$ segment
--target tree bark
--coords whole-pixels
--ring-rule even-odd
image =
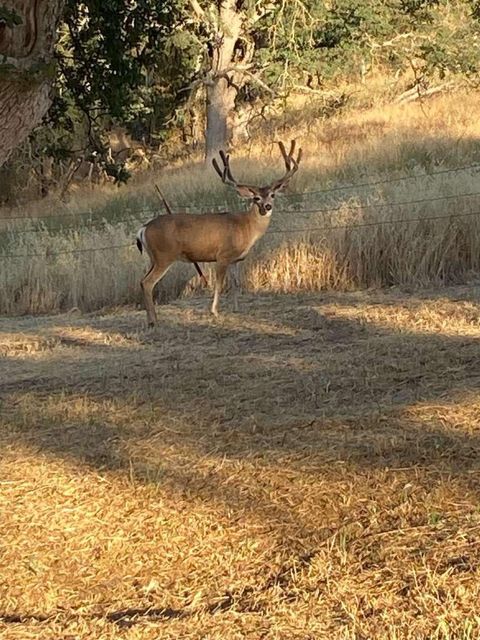
[[[17,25],[0,17],[0,167],[7,160],[11,152],[24,141],[34,127],[39,124],[51,104],[51,83],[54,69],[53,57],[57,26],[64,0],[0,0],[0,8],[14,13],[22,22]]]
[[[206,143],[205,154],[207,162],[221,149],[227,149],[230,141],[231,133],[231,119],[234,107],[237,90],[235,79],[236,74],[233,68],[235,60],[235,47],[242,30],[242,14],[236,7],[236,0],[223,0],[220,5],[218,30],[215,37],[215,41],[212,45],[211,62],[211,70],[206,83]]]
[[[228,80],[220,77],[212,80],[211,86],[207,86],[207,112],[206,135],[206,148],[205,155],[208,162],[222,149],[227,151],[231,137],[231,119],[235,104],[235,99],[237,91],[234,87],[230,86]]]

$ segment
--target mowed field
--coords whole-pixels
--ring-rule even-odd
[[[206,293],[159,307],[159,327],[146,330],[144,312],[127,307],[112,313],[0,319],[0,528],[0,637],[5,640],[142,639],[432,639],[472,639],[480,637],[480,455],[480,287],[474,282],[467,286],[406,292],[243,294],[239,314],[231,314],[228,298],[223,301],[224,316],[215,321],[209,314]]]

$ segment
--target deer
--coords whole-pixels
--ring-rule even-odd
[[[164,276],[174,262],[216,262],[214,295],[210,312],[218,318],[218,305],[228,268],[244,260],[254,245],[267,231],[273,210],[274,197],[286,187],[298,169],[302,156],[302,149],[299,149],[295,157],[296,142],[292,141],[288,154],[283,143],[278,143],[285,165],[285,172],[282,177],[265,186],[261,187],[238,183],[234,178],[230,166],[230,156],[222,150],[218,152],[223,165],[222,169],[216,159],[212,160],[213,167],[225,185],[233,187],[238,195],[250,202],[250,206],[247,211],[197,214],[179,213],[158,216],[141,227],[137,235],[137,246],[141,254],[144,250],[151,260],[151,265],[141,282],[147,316],[148,325],[152,327],[158,322],[153,299],[153,291],[155,286]],[[237,290],[239,285],[237,268],[234,272],[233,303],[234,312],[238,311]]]

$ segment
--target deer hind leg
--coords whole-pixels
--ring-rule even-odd
[[[155,286],[162,278],[165,275],[172,263],[165,261],[160,263],[154,263],[141,281],[141,285],[143,292],[148,324],[150,326],[155,326],[157,319],[153,297],[153,291]]]
[[[218,307],[219,297],[222,290],[225,279],[226,274],[229,264],[227,263],[216,263],[216,278],[214,296],[211,311],[213,315],[218,316]]]

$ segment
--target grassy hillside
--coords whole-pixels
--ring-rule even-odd
[[[479,269],[480,203],[477,168],[467,168],[480,162],[478,92],[469,92],[434,98],[427,101],[348,113],[325,121],[316,120],[313,105],[289,114],[289,119],[281,125],[272,120],[251,146],[235,150],[234,171],[244,181],[268,181],[281,170],[280,154],[274,140],[296,138],[304,149],[304,161],[288,192],[279,200],[269,234],[260,243],[243,267],[243,286],[250,291],[290,291],[361,288],[388,285],[420,285],[461,281]],[[222,186],[213,170],[192,159],[162,172],[143,174],[125,188],[77,192],[67,205],[52,200],[0,211],[2,230],[0,242],[0,313],[13,314],[53,312],[78,307],[87,310],[138,301],[138,282],[146,265],[132,244],[137,228],[160,210],[153,183],[159,182],[174,210],[204,211],[242,206],[233,193]],[[162,296],[178,295],[194,272],[192,267],[174,268],[162,288]]]

